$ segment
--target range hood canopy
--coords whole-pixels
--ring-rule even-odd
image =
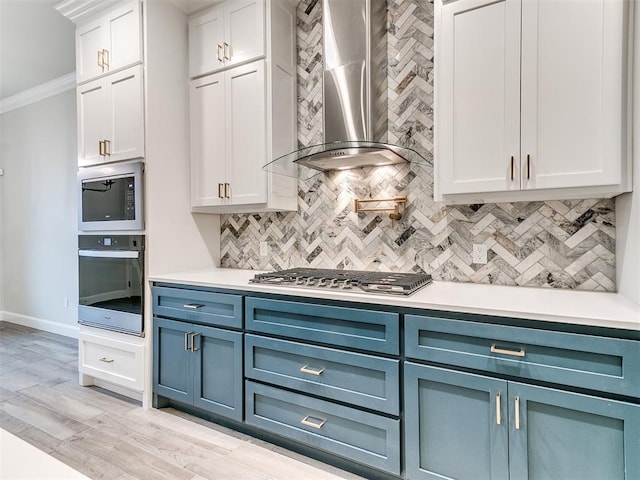
[[[337,141],[303,148],[280,157],[265,166],[264,169],[282,174],[296,176],[295,169],[285,168],[291,164],[306,167],[313,170],[312,175],[322,172],[346,170],[357,168],[412,163],[422,163],[427,164],[427,160],[419,153],[412,149],[395,145],[377,142],[361,141]]]
[[[297,177],[295,165],[303,166],[320,172],[414,162],[427,164],[426,160],[417,152],[410,148],[392,145],[387,142],[388,118],[387,83],[387,56],[386,29],[387,9],[386,0],[322,0],[323,18],[323,53],[322,102],[324,143],[304,148],[281,156],[264,167],[268,171]],[[317,4],[314,0],[307,9],[307,14]]]

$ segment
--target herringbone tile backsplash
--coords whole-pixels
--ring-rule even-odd
[[[412,164],[399,167],[383,167],[338,172],[299,179],[298,212],[232,215],[221,216],[221,263],[222,267],[273,270],[302,266],[393,271],[426,271],[437,280],[615,291],[615,220],[614,201],[610,199],[509,203],[442,207],[433,201],[433,166]],[[433,3],[425,0],[388,0],[388,46],[389,142],[409,146],[419,151],[432,163],[433,157]],[[322,60],[321,1],[306,15],[305,11],[312,0],[301,0],[298,9],[298,45],[299,145],[304,146],[321,143],[322,107],[321,82]],[[353,199],[390,197],[407,194],[408,203],[401,220],[393,222],[383,213],[355,214]],[[472,246],[475,242],[488,245],[488,264],[472,264]],[[260,256],[260,242],[268,243],[268,255]]]

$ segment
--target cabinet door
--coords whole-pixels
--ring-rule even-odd
[[[109,13],[105,20],[105,27],[108,33],[107,38],[107,44],[103,47],[108,51],[105,55],[105,61],[108,65],[108,71],[112,72],[142,61],[142,32],[141,23],[140,4],[138,0],[133,0],[126,3]]]
[[[106,82],[102,78],[92,82],[81,85],[77,87],[77,107],[78,129],[78,166],[85,166],[102,163],[104,162],[104,157],[100,151],[100,142],[104,140],[107,120],[107,115],[105,111],[107,94]]]
[[[617,184],[621,182],[621,162],[623,151],[624,94],[626,53],[624,12],[628,2],[604,0],[561,0],[553,2],[539,1],[522,1],[522,187],[528,189],[539,189]]]
[[[190,20],[188,25],[189,35],[189,72],[191,78],[216,71],[224,68],[224,36],[223,7],[220,5],[210,10],[206,13]]]
[[[142,66],[139,65],[105,77],[108,92],[105,113],[109,123],[105,138],[108,142],[107,147],[107,160],[116,161],[140,157],[144,157],[144,120]]]
[[[194,381],[194,405],[205,410],[239,421],[243,420],[243,367],[242,363],[243,353],[242,334],[204,326],[195,326],[194,330],[195,334],[193,347],[195,356]]]
[[[526,479],[552,478],[557,479],[640,479],[640,406],[606,399],[518,383],[509,382],[510,446],[509,466],[511,478]]]
[[[225,72],[226,144],[227,180],[229,187],[229,203],[235,205],[267,202],[266,187],[266,173],[262,168],[266,163],[266,121],[264,61],[258,61],[229,70]]]
[[[192,404],[194,396],[193,387],[193,362],[194,354],[189,350],[190,340],[190,334],[194,332],[192,324],[164,319],[154,318],[153,357],[153,392],[164,397]]]
[[[264,56],[265,52],[265,2],[260,0],[233,0],[226,3],[224,9],[224,27],[225,35],[224,44],[225,66],[231,66],[246,62]]]
[[[77,82],[82,83],[90,79],[98,76],[104,73],[104,68],[101,64],[101,52],[106,42],[106,31],[104,23],[102,19],[98,19],[82,25],[79,25],[76,31],[76,66]]]
[[[407,478],[416,479],[432,479],[453,478],[458,480],[495,479],[507,479],[509,475],[508,466],[508,425],[506,400],[507,381],[406,362],[404,371],[405,393],[405,455]]]
[[[435,18],[439,25],[437,67],[438,74],[436,103],[437,125],[437,142],[438,194],[474,193],[519,189],[518,162],[520,151],[520,0],[469,0],[449,3],[440,7],[440,16]]]
[[[192,206],[220,206],[223,201],[223,186],[226,176],[226,162],[225,157],[226,151],[225,96],[224,73],[218,73],[192,81],[190,86],[191,150],[191,200]]]

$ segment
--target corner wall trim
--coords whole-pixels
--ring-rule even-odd
[[[77,324],[73,325],[69,325],[56,322],[5,311],[0,312],[0,321],[4,321],[32,328],[73,338],[78,338],[79,328]]]
[[[63,93],[76,87],[76,74],[75,71],[59,77],[1,100],[0,101],[0,115],[16,109],[21,108],[46,99],[59,94]]]

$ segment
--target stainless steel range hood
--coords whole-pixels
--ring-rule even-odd
[[[323,127],[324,143],[305,148],[278,158],[265,167],[278,171],[288,170],[283,165],[292,163],[321,171],[342,170],[370,166],[386,165],[425,160],[413,149],[387,144],[388,119],[387,86],[387,48],[386,35],[387,9],[386,0],[322,0],[323,16]],[[308,11],[314,6],[312,2]]]

